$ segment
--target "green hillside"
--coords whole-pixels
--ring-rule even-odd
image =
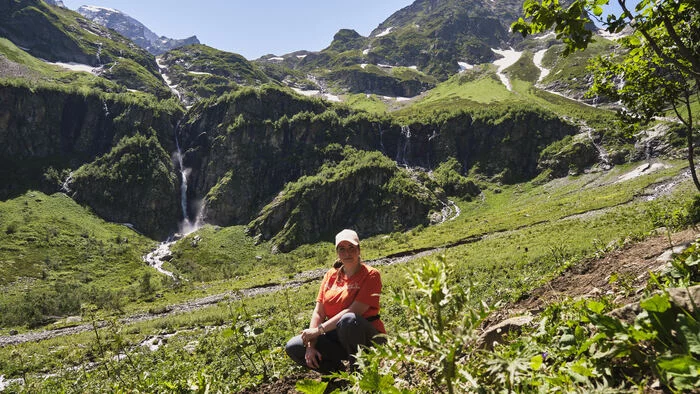
[[[154,57],[131,41],[70,11],[38,0],[0,1],[0,377],[0,391],[24,393],[93,392],[199,393],[212,392],[330,392],[327,386],[340,385],[338,392],[426,393],[439,392],[696,392],[698,385],[700,315],[698,311],[700,200],[689,169],[688,144],[700,142],[677,118],[699,109],[697,93],[675,111],[667,105],[647,122],[635,121],[616,98],[588,95],[595,78],[588,62],[602,55],[627,53],[620,42],[599,37],[585,49],[563,58],[564,42],[548,32],[526,38],[508,31],[523,11],[522,0],[419,0],[391,15],[366,37],[351,29],[340,29],[325,49],[264,56],[254,60],[204,45],[189,45]],[[328,379],[295,366],[283,351],[286,341],[308,325],[321,278],[336,260],[333,235],[342,228],[354,228],[361,236],[361,259],[382,272],[381,316],[386,325],[388,345],[360,353],[360,368]],[[682,0],[675,16],[697,15],[697,8]],[[698,89],[678,83],[679,92]]]

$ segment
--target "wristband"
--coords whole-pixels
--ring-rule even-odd
[[[323,333],[320,335],[326,335],[325,328],[324,330],[323,324],[320,324],[318,327],[318,329]]]

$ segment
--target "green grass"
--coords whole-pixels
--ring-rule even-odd
[[[140,258],[154,246],[155,242],[136,233],[123,225],[104,222],[63,194],[48,196],[38,192],[28,192],[22,196],[0,203],[0,276],[3,295],[0,305],[4,326],[11,326],[27,320],[30,325],[42,323],[47,315],[75,314],[80,312],[80,304],[92,298],[120,304],[126,301],[121,298],[138,298],[138,283],[143,274],[149,271]]]
[[[384,114],[388,112],[388,105],[376,95],[357,94],[345,95],[344,103],[354,110],[377,114]]]
[[[671,168],[618,183],[619,176],[635,168],[637,163],[617,168],[610,172],[589,174],[543,183],[539,181],[505,187],[491,185],[482,197],[470,202],[457,201],[462,213],[457,219],[438,225],[363,239],[363,259],[372,259],[404,251],[449,244],[469,237],[487,235],[480,241],[449,248],[443,252],[461,283],[473,285],[474,299],[491,303],[515,299],[584,258],[593,256],[646,236],[655,226],[649,216],[652,206],[672,211],[684,205],[694,193],[689,181],[680,186],[673,197],[651,202],[633,198],[643,190],[678,173],[683,168],[684,162],[673,162]],[[242,301],[232,299],[207,308],[148,321],[123,325],[118,332],[127,347],[134,346],[149,335],[177,332],[160,351],[152,353],[134,347],[131,354],[143,367],[124,367],[123,378],[133,382],[148,369],[150,373],[171,380],[192,378],[214,359],[224,362],[234,371],[240,363],[211,349],[227,348],[231,339],[219,331],[238,323],[260,328],[259,340],[265,343],[261,350],[282,377],[292,372],[291,363],[280,353],[283,342],[307,323],[317,289],[317,280],[312,281],[300,287],[279,293],[249,298]],[[207,226],[180,241],[174,249],[178,259],[196,261],[202,272],[223,268],[216,261],[224,261],[240,271],[241,276],[227,280],[183,284],[179,290],[164,291],[163,302],[140,302],[124,307],[129,311],[157,309],[173,301],[243,288],[256,283],[287,279],[298,270],[328,267],[333,259],[333,249],[330,243],[307,245],[287,254],[271,255],[266,244],[255,245],[241,227],[223,228]],[[48,372],[71,365],[78,365],[86,358],[100,358],[95,349],[96,338],[94,332],[0,349],[0,368],[8,378],[27,373]],[[406,270],[417,265],[417,260],[405,264],[380,267],[386,292],[404,287]],[[382,315],[390,332],[401,331],[403,314],[386,296],[382,301]],[[234,384],[230,378],[209,369],[209,374],[220,384]],[[255,378],[243,373],[234,380],[241,386],[254,384]],[[201,344],[192,356],[182,356],[182,349],[191,342]],[[166,375],[175,366],[186,378]],[[117,334],[102,329],[102,341]],[[97,384],[95,380],[83,377],[80,384]],[[222,327],[217,330],[201,329],[211,325]],[[12,203],[21,207],[25,200],[18,199]],[[567,217],[586,212],[591,213],[578,217]],[[46,198],[68,199],[58,195]],[[65,379],[77,379],[68,373]],[[3,220],[8,210],[1,210]],[[99,370],[95,374],[106,379]],[[200,240],[193,245],[195,235]]]

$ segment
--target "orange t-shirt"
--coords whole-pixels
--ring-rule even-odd
[[[369,305],[369,307],[362,316],[366,318],[378,315],[380,310],[379,301],[382,285],[379,270],[361,263],[359,270],[352,277],[348,278],[341,269],[332,269],[327,272],[324,277],[318,294],[317,301],[323,305],[327,318],[331,318],[351,305],[353,301],[357,300],[359,302]],[[379,318],[370,323],[381,333],[386,333],[383,323]]]

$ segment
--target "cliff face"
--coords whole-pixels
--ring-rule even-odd
[[[186,152],[185,165],[192,168],[190,200],[204,199],[207,207],[207,221],[218,225],[251,224],[252,231],[265,239],[275,238],[281,246],[321,239],[326,229],[342,227],[344,215],[351,209],[331,202],[346,198],[356,210],[349,216],[369,226],[365,233],[393,231],[387,223],[395,220],[396,228],[424,223],[430,210],[440,208],[436,197],[416,202],[403,190],[418,187],[407,182],[399,182],[403,187],[386,194],[388,185],[397,183],[397,174],[383,166],[366,166],[354,173],[321,184],[297,185],[294,192],[280,190],[290,182],[297,182],[302,176],[331,177],[323,168],[336,162],[336,172],[343,173],[342,157],[332,146],[351,146],[356,150],[373,151],[395,165],[433,169],[450,158],[456,159],[464,174],[471,172],[507,182],[514,182],[532,178],[538,174],[537,166],[540,153],[550,143],[577,131],[554,115],[534,108],[504,109],[474,114],[456,114],[439,121],[429,120],[402,126],[384,118],[338,112],[319,101],[302,98],[271,88],[232,95],[223,99],[196,107],[180,131]],[[319,219],[313,204],[324,208]],[[280,231],[287,236],[275,236]]]
[[[10,198],[29,189],[41,189],[50,193],[58,191],[69,170],[74,170],[111,151],[123,138],[137,135],[150,136],[163,152],[175,152],[174,136],[176,123],[182,115],[181,110],[139,101],[135,98],[96,94],[85,94],[48,88],[30,88],[11,86],[0,86],[0,176],[5,180],[0,187],[0,198]],[[87,203],[107,220],[121,222],[130,221],[146,234],[161,236],[165,228],[172,230],[176,227],[165,220],[157,219],[158,225],[151,224],[152,217],[168,216],[179,217],[177,204],[173,205],[171,199],[177,199],[177,191],[171,183],[175,181],[172,165],[168,156],[167,160],[145,160],[143,166],[157,165],[147,171],[156,171],[157,177],[164,177],[165,181],[152,182],[155,178],[124,184],[116,177],[107,182],[80,182],[68,186],[73,193],[79,192],[82,201]],[[124,193],[125,199],[102,200],[89,197],[93,193]],[[131,213],[135,205],[149,203],[149,209]],[[144,193],[152,193],[150,198],[140,199]],[[63,179],[47,179],[59,176]]]

